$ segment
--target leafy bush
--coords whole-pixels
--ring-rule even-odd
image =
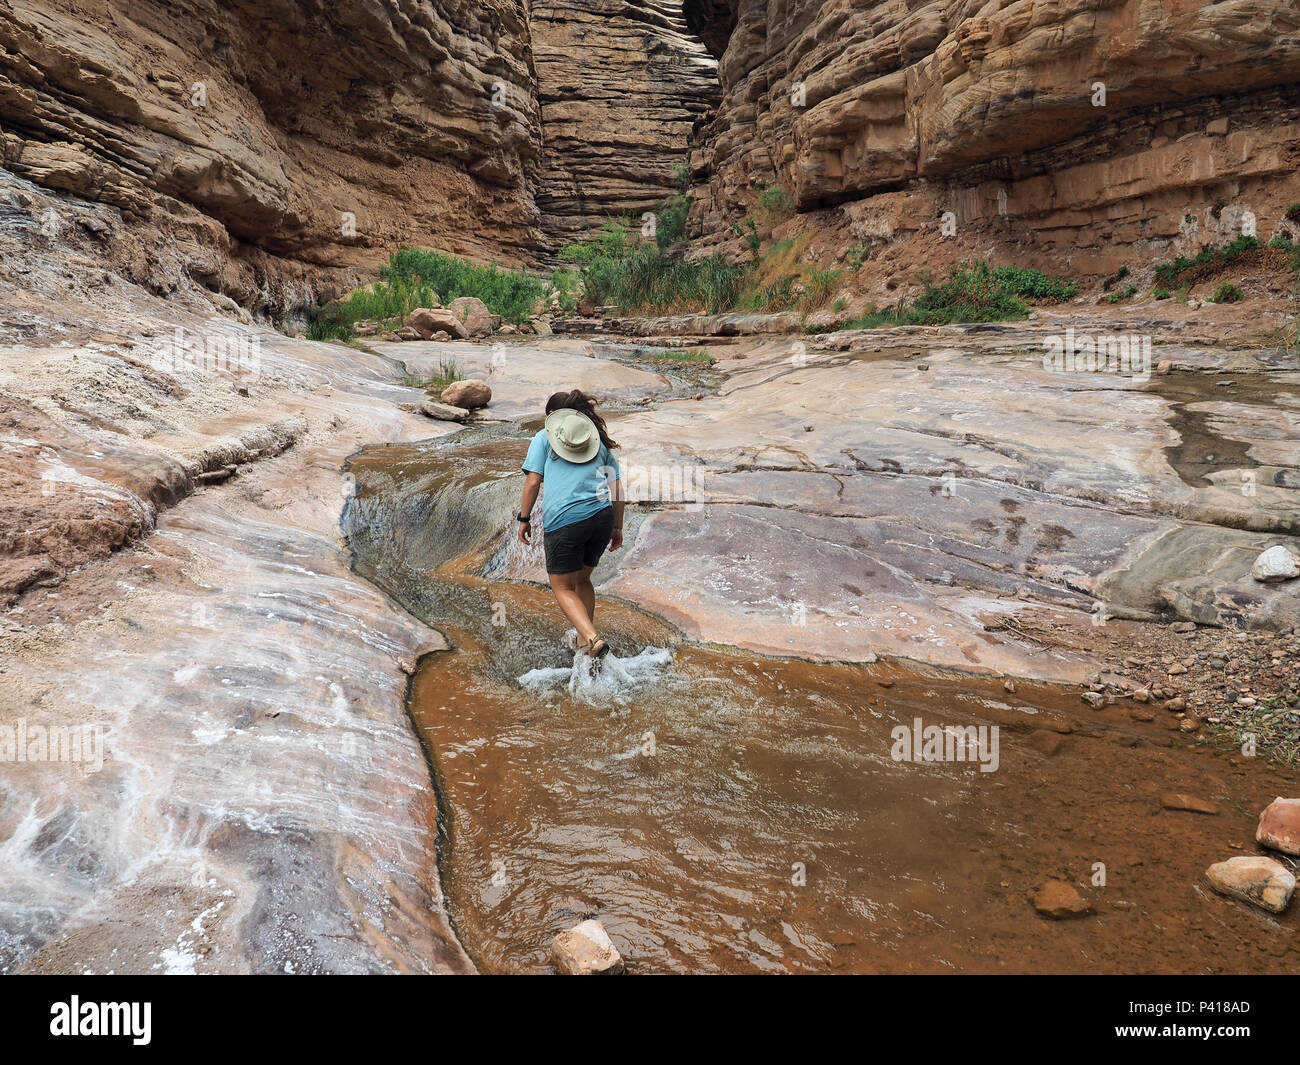
[[[552,272],[549,282],[548,298],[553,297],[560,310],[568,315],[576,312],[581,278],[576,270],[557,270]]]
[[[561,260],[574,263],[582,280],[584,292],[599,302],[614,304],[626,311],[651,310],[658,312],[702,308],[714,314],[735,307],[745,270],[718,254],[696,263],[670,257],[659,246],[632,241],[630,228],[624,220],[607,220],[594,240],[567,245],[558,253]]]
[[[1223,281],[1216,289],[1211,298],[1212,302],[1217,303],[1232,303],[1240,301],[1243,297],[1243,292],[1239,287]]]
[[[353,326],[358,322],[372,320],[385,327],[399,325],[405,315],[415,308],[429,305],[434,299],[433,289],[422,281],[403,278],[396,278],[389,282],[380,281],[354,291],[341,301],[309,312],[307,334],[313,340],[351,339],[354,335]]]
[[[857,272],[870,257],[871,247],[869,243],[863,242],[850,246],[846,253],[846,260],[850,268]]]
[[[686,222],[690,206],[689,198],[683,194],[663,200],[657,207],[656,242],[661,249],[665,249],[685,238]]]
[[[963,322],[980,322],[1024,319],[1030,312],[1028,301],[1061,301],[1071,298],[1078,290],[1077,282],[1048,276],[1037,270],[1007,266],[992,268],[986,261],[960,264],[949,280],[937,285],[931,285],[912,302],[901,298],[893,309],[870,313],[849,324],[847,328],[867,328],[882,325],[949,324]]]
[[[1108,298],[1110,303],[1115,304],[1127,299],[1136,294],[1137,290],[1136,286],[1130,284],[1122,290],[1111,294]]]
[[[756,222],[751,218],[746,218],[743,223],[739,222],[733,223],[731,227],[734,234],[742,238],[749,249],[753,260],[757,261],[761,245],[761,239],[758,234]]]
[[[770,214],[785,213],[794,211],[794,204],[788,192],[781,185],[770,185],[760,193],[759,200],[761,206]]]
[[[463,259],[433,251],[403,248],[391,256],[388,264],[380,269],[381,278],[391,281],[403,280],[422,283],[438,293],[444,302],[463,297],[477,297],[493,312],[509,322],[521,323],[529,317],[536,302],[544,293],[543,282],[520,269],[505,269],[493,263],[486,267],[477,266]]]
[[[1154,272],[1157,280],[1167,287],[1176,287],[1184,274],[1193,273],[1192,280],[1200,280],[1225,267],[1246,253],[1263,247],[1262,241],[1252,236],[1242,236],[1219,248],[1205,247],[1192,259],[1180,255],[1169,263],[1157,265]]]
[[[1170,298],[1171,294],[1167,288],[1161,287],[1156,287],[1152,293],[1153,297],[1158,301],[1166,300]]]

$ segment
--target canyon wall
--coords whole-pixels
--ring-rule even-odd
[[[698,135],[693,156],[696,235],[718,238],[768,184],[783,185],[801,212],[830,212],[851,224],[846,237],[880,243],[937,234],[943,213],[980,238],[1032,254],[1070,252],[1080,269],[1105,269],[1135,246],[1176,241],[1194,227],[1238,235],[1245,210],[1256,216],[1262,237],[1300,195],[1300,14],[1292,0],[1068,0],[1056,4],[963,0],[685,0],[687,21],[718,57],[724,102]],[[914,248],[913,262],[930,258]]]
[[[105,259],[164,296],[187,278],[244,306],[276,316],[355,284],[400,244],[432,247],[484,261],[529,262],[615,213],[643,211],[673,189],[691,124],[717,100],[716,62],[686,30],[680,6],[660,0],[593,0],[533,6],[521,0],[182,1],[0,0],[0,165],[46,188],[116,207],[147,252],[127,265],[106,246]]]
[[[672,0],[568,0],[558,4],[533,4],[531,18],[534,57],[543,133],[542,172],[537,198],[547,251],[586,234],[607,216],[628,213],[638,216],[681,188],[676,169],[685,161],[687,142],[693,123],[718,104],[716,61],[687,29],[681,4]]]
[[[344,0],[258,0],[137,0],[112,4],[81,0],[0,0],[0,124],[3,167],[46,187],[117,207],[136,229],[152,232],[176,256],[150,265],[141,279],[163,293],[181,273],[249,307],[270,311],[305,303],[323,279],[345,280],[403,242],[477,255],[520,255],[537,243],[537,213],[530,194],[538,163],[539,121],[531,74],[525,11],[521,0]]]

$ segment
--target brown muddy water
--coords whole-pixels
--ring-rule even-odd
[[[349,465],[358,487],[344,520],[358,570],[447,636],[453,650],[425,656],[411,686],[410,715],[424,742],[439,798],[439,867],[456,933],[480,969],[490,972],[547,973],[550,938],[590,914],[604,922],[632,972],[1279,972],[1300,969],[1298,912],[1277,918],[1212,894],[1202,874],[1215,861],[1253,851],[1256,814],[1276,795],[1294,793],[1294,782],[1274,767],[1190,743],[1161,724],[1134,723],[1117,707],[1096,714],[1071,693],[1023,681],[1009,694],[1001,682],[893,664],[818,665],[684,643],[672,628],[628,604],[601,599],[599,623],[624,661],[650,645],[671,649],[672,663],[650,680],[594,706],[558,690],[536,695],[517,680],[532,669],[569,667],[573,656],[560,645],[566,624],[544,588],[494,578],[517,496],[526,434],[518,427],[472,428],[435,442],[366,450]],[[981,753],[985,763],[897,761],[895,731],[921,726],[999,726]],[[1037,915],[1026,896],[1050,877],[1075,883],[1094,908],[1092,916],[1056,922]],[[1162,795],[1187,792],[1217,803],[1217,816],[1163,809]]]

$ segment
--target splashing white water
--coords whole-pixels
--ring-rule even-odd
[[[531,670],[518,678],[520,685],[535,696],[545,696],[566,688],[573,700],[596,706],[622,705],[658,678],[672,661],[672,651],[665,648],[648,647],[632,658],[621,659],[612,652],[600,659],[594,659],[583,653],[576,653],[571,668],[542,668]]]

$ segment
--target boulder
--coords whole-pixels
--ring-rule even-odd
[[[447,309],[453,312],[464,327],[468,336],[474,337],[491,336],[501,321],[500,316],[493,314],[481,300],[475,297],[460,297],[451,301]]]
[[[458,339],[468,338],[468,331],[454,311],[448,308],[419,308],[410,312],[406,319],[407,327],[415,329],[425,340],[431,339],[435,333],[441,331]]]
[[[1092,908],[1082,897],[1074,886],[1063,881],[1054,879],[1047,881],[1031,893],[1030,900],[1036,910],[1044,916],[1056,920],[1085,916],[1092,913]]]
[[[409,326],[403,326],[394,331],[392,335],[396,340],[403,341],[418,341],[424,339],[419,331]]]
[[[551,335],[552,331],[549,320],[543,317],[537,316],[529,320],[533,330],[537,335]]]
[[[1264,846],[1292,856],[1300,856],[1300,798],[1286,798],[1278,797],[1261,813],[1256,836],[1257,842]]]
[[[1271,858],[1260,856],[1238,856],[1212,865],[1205,874],[1216,892],[1245,901],[1274,913],[1281,913],[1286,909],[1295,890],[1296,882],[1294,875],[1281,863]]]
[[[431,400],[424,400],[420,405],[420,411],[426,415],[437,420],[463,422],[467,420],[470,414],[470,410],[460,407]]]
[[[490,386],[482,379],[469,379],[453,382],[443,390],[440,397],[443,403],[471,410],[487,406],[491,400],[492,392]]]
[[[1262,582],[1269,582],[1285,580],[1300,576],[1300,557],[1283,545],[1275,545],[1262,552],[1254,562],[1251,573],[1255,580]]]
[[[552,960],[564,975],[616,975],[624,972],[624,962],[599,920],[587,919],[573,928],[554,937],[551,947]]]

